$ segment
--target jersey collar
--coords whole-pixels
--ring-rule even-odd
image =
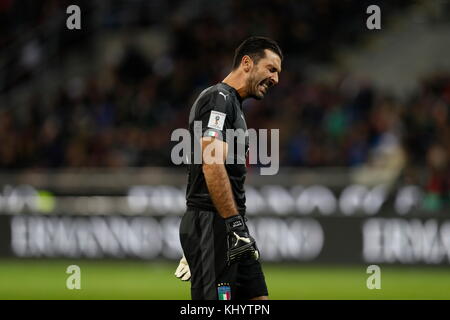
[[[239,94],[237,90],[233,87],[223,82],[221,82],[221,84],[228,88],[234,93],[238,100],[241,105],[243,100],[242,98]]]

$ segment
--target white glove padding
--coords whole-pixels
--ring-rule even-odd
[[[175,272],[175,276],[183,281],[187,281],[190,280],[191,276],[190,269],[186,259],[184,255],[183,255]]]

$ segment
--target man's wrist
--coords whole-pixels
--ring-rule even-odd
[[[238,214],[225,218],[225,222],[226,226],[228,232],[235,230],[238,230],[244,228],[245,222],[243,218],[240,214]]]

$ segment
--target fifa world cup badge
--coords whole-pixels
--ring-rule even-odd
[[[222,283],[218,284],[218,299],[221,300],[231,300],[231,289],[229,284],[227,283]]]

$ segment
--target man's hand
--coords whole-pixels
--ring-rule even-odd
[[[186,259],[184,255],[183,256],[180,260],[179,264],[175,272],[175,276],[183,281],[187,281],[190,280],[191,276],[190,269]]]
[[[225,219],[225,222],[227,230],[227,241],[228,245],[227,260],[228,266],[236,262],[248,259],[259,260],[259,252],[256,246],[254,238],[250,236],[245,225],[245,222],[242,216],[239,214]]]

